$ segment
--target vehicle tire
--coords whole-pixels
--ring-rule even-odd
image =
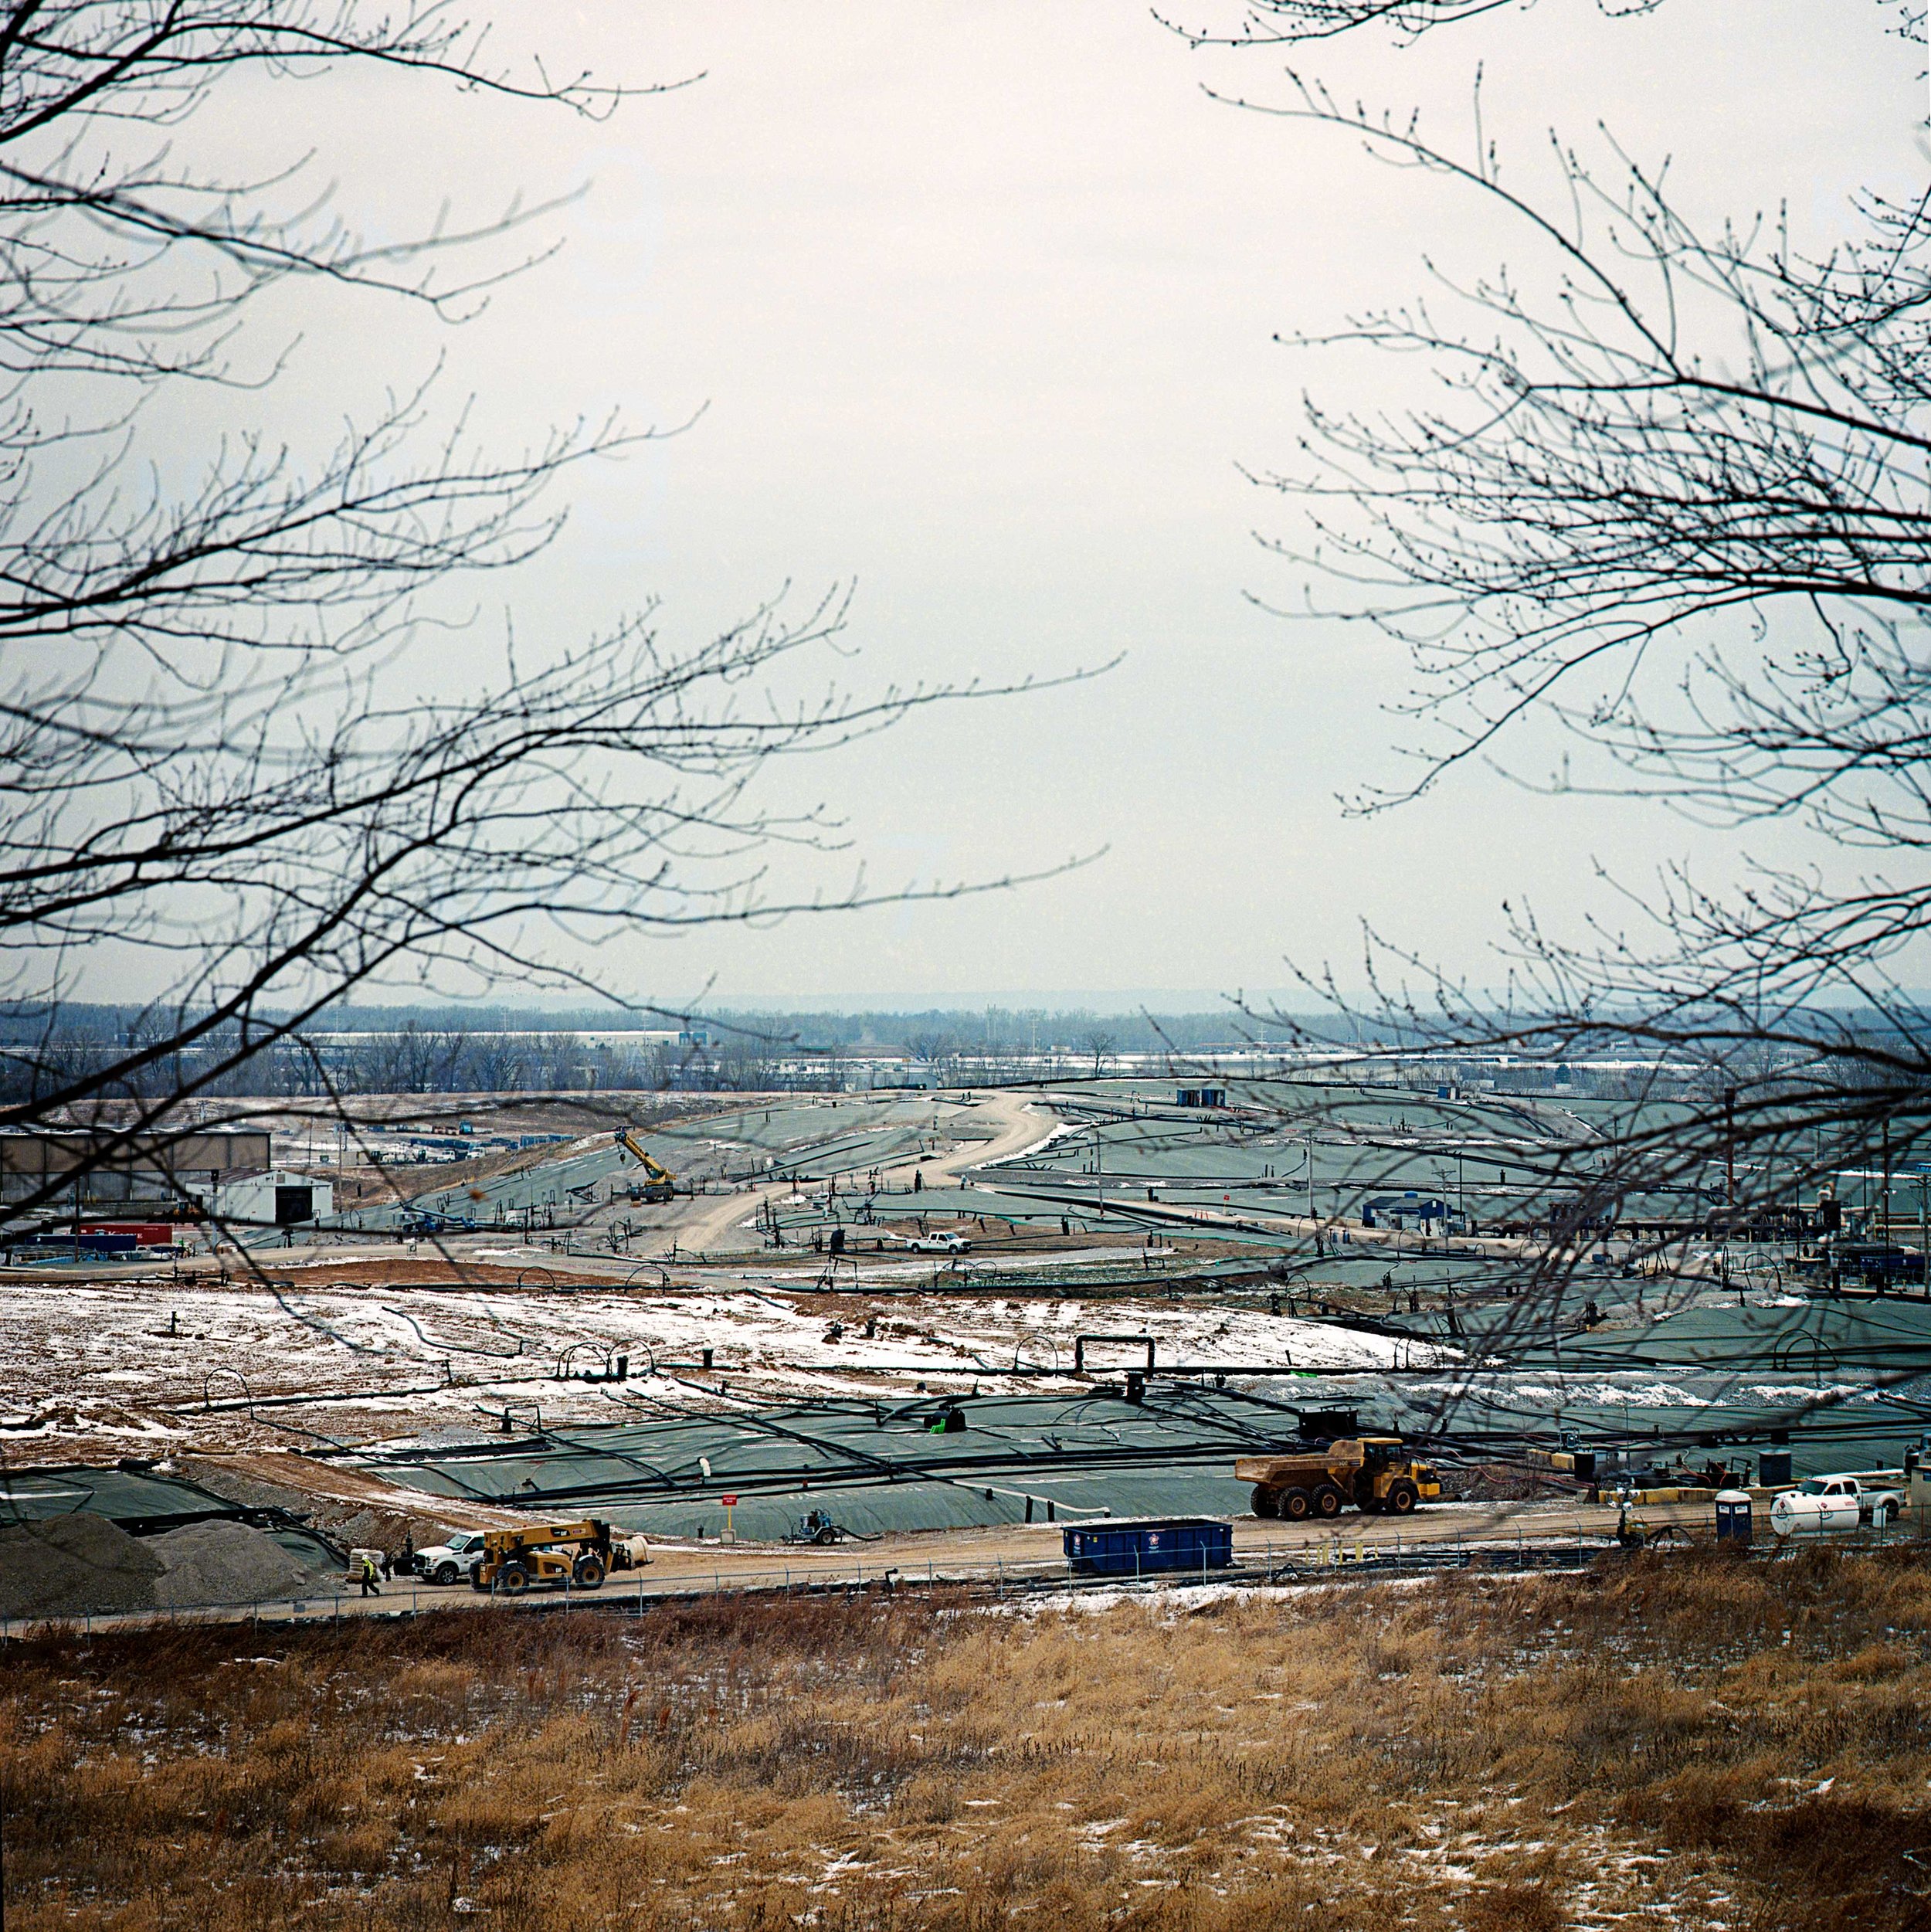
[[[1401,1478],[1391,1485],[1385,1499],[1383,1506],[1388,1513],[1399,1516],[1405,1516],[1414,1511],[1419,1499],[1418,1489],[1413,1482]]]
[[[1307,1490],[1295,1486],[1284,1492],[1279,1499],[1280,1516],[1287,1520],[1305,1521],[1312,1513],[1313,1506],[1312,1499]]]
[[[487,1587],[483,1579],[483,1567],[480,1562],[472,1567],[470,1572],[470,1580],[472,1589],[480,1593],[484,1591]]]
[[[577,1587],[588,1590],[599,1588],[605,1580],[606,1572],[602,1560],[594,1553],[587,1553],[579,1557],[573,1569],[573,1581]]]
[[[816,1544],[829,1546],[837,1540],[837,1530],[833,1524],[827,1523],[817,1528],[811,1540]]]
[[[1264,1485],[1257,1485],[1252,1491],[1251,1506],[1255,1516],[1263,1519],[1277,1518],[1280,1513],[1280,1502],[1278,1492]]]
[[[1332,1519],[1341,1513],[1345,1500],[1341,1492],[1332,1484],[1323,1483],[1314,1492],[1312,1504],[1315,1513],[1323,1519]]]
[[[459,1574],[457,1567],[453,1561],[444,1561],[438,1565],[433,1574],[432,1581],[439,1585],[448,1586],[456,1583]]]
[[[505,1594],[519,1594],[528,1591],[531,1581],[531,1571],[521,1563],[511,1562],[500,1566],[497,1576],[497,1587]]]

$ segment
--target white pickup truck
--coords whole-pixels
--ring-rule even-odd
[[[1773,1531],[1780,1538],[1800,1534],[1853,1530],[1865,1525],[1885,1526],[1896,1519],[1905,1507],[1902,1493],[1894,1489],[1868,1488],[1855,1476],[1841,1475],[1811,1477],[1794,1489],[1780,1493],[1771,1503],[1770,1523]]]
[[[473,1567],[482,1560],[484,1539],[482,1532],[460,1532],[452,1535],[446,1543],[417,1551],[413,1560],[416,1573],[426,1581],[447,1586],[469,1578]]]

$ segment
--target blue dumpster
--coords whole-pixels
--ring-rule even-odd
[[[1225,1567],[1232,1562],[1231,1524],[1211,1519],[1185,1518],[1133,1523],[1108,1523],[1067,1527],[1063,1533],[1064,1551],[1073,1574],[1089,1576],[1131,1576]]]

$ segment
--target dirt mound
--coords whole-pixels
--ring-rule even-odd
[[[154,1587],[154,1602],[165,1607],[246,1604],[316,1594],[317,1576],[265,1532],[230,1520],[196,1523],[148,1539],[147,1545],[166,1567]]]
[[[146,1546],[104,1517],[84,1512],[35,1523],[12,1524],[0,1529],[0,1615],[10,1618],[60,1618],[151,1608],[164,1564]]]

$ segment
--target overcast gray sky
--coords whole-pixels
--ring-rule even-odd
[[[1195,53],[1143,9],[1116,0],[735,0],[735,4],[499,8],[501,45],[633,81],[704,76],[595,125],[395,80],[338,89],[317,165],[341,179],[344,207],[402,227],[449,199],[460,212],[589,185],[551,226],[564,251],[454,331],[394,311],[304,307],[304,338],[275,407],[322,421],[445,357],[446,393],[477,396],[481,423],[506,439],[614,405],[636,421],[697,423],[650,453],[579,478],[569,535],[505,594],[531,648],[553,647],[626,604],[660,597],[667,637],[692,637],[791,582],[799,597],[853,579],[850,683],[1006,678],[1125,658],[1103,679],[1039,698],[928,712],[856,753],[782,775],[773,799],[821,800],[843,818],[874,881],[985,878],[1105,849],[1084,871],[1014,894],[600,951],[595,969],[633,993],[949,997],[1039,990],[1278,987],[1285,956],[1353,973],[1361,920],[1479,976],[1505,898],[1571,922],[1591,905],[1597,861],[1631,879],[1680,854],[1712,874],[1734,864],[1737,844],[1646,806],[1533,800],[1483,772],[1467,772],[1422,804],[1368,823],[1343,819],[1335,793],[1393,773],[1400,654],[1368,635],[1264,616],[1243,593],[1291,599],[1297,583],[1251,537],[1287,527],[1287,508],[1240,474],[1291,460],[1304,389],[1369,398],[1406,376],[1320,360],[1274,341],[1414,290],[1424,253],[1473,271],[1524,253],[1488,208],[1367,159],[1345,137],[1220,105],[1203,85],[1284,100],[1284,55]],[[1673,0],[1650,17],[1608,20],[1590,0],[1545,0],[1405,48],[1372,37],[1294,56],[1339,92],[1465,131],[1479,62],[1486,124],[1510,166],[1532,176],[1548,129],[1587,143],[1602,121],[1641,158],[1672,154],[1678,191],[1694,209],[1746,214],[1786,199],[1813,236],[1834,231],[1858,182],[1915,183],[1923,167],[1923,60],[1872,0]],[[273,157],[290,139],[285,91],[227,100],[220,131]],[[849,861],[817,868],[835,890]]]

